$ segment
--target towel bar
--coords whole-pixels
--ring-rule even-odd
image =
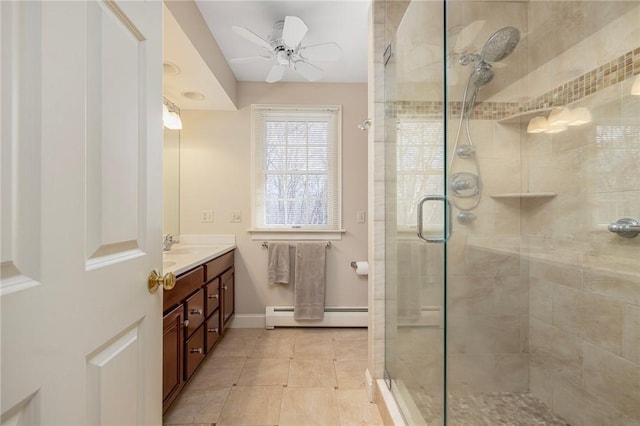
[[[268,248],[269,243],[265,241],[266,242],[262,242],[261,246],[264,248]],[[327,248],[331,247],[331,243],[330,241],[326,241],[325,244]]]

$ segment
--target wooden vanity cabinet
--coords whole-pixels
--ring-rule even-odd
[[[203,326],[200,326],[192,335],[188,337],[185,347],[185,380],[188,380],[192,376],[196,369],[206,356],[205,339],[205,331]]]
[[[184,334],[183,330],[184,326],[183,322],[184,314],[182,306],[178,306],[163,316],[163,412],[173,401],[177,396],[184,385],[183,362],[183,358],[182,353],[184,345]]]
[[[205,285],[206,303],[206,316],[207,318],[217,310],[220,304],[220,279],[217,277]]]
[[[191,336],[205,320],[205,290],[202,288],[195,293],[187,298],[184,303],[185,311],[185,316],[188,321],[187,326],[187,337]]]
[[[218,311],[220,330],[220,335],[223,335],[225,330],[228,326],[234,312],[234,294],[235,290],[234,281],[234,253],[230,252],[213,260],[205,265],[207,282],[210,283],[217,279],[219,280],[219,296],[217,300],[219,306]]]
[[[221,330],[219,326],[220,320],[220,278],[216,277],[205,285],[206,303],[206,314],[207,318],[205,322],[205,331],[206,335],[205,342],[207,349],[207,353],[211,351],[221,336],[222,334]]]
[[[234,252],[231,251],[178,276],[174,289],[163,292],[164,328],[163,343],[163,412],[164,414],[200,364],[213,349],[222,336],[234,312]]]
[[[219,326],[219,315],[215,314],[210,316],[205,323],[205,328],[206,336],[205,341],[207,349],[207,354],[212,350],[214,346],[222,336],[222,332]]]
[[[222,329],[224,330],[229,326],[229,321],[232,317],[234,313],[235,286],[234,283],[234,268],[232,267],[224,273],[221,277],[222,305],[222,311],[221,315]]]

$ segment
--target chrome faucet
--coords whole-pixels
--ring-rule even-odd
[[[179,239],[172,234],[168,234],[163,237],[163,251],[168,251],[170,250],[172,245],[178,243],[179,243]]]

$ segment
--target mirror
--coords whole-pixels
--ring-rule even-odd
[[[180,235],[180,148],[180,130],[172,130],[164,127],[163,138],[163,218],[163,235],[169,234]]]

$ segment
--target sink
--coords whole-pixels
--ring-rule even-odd
[[[180,255],[193,254],[198,253],[199,250],[191,248],[176,248],[178,249],[173,249],[166,252],[163,252],[167,255]]]
[[[169,268],[177,264],[176,263],[175,261],[163,261],[163,263],[162,265],[164,269]]]

